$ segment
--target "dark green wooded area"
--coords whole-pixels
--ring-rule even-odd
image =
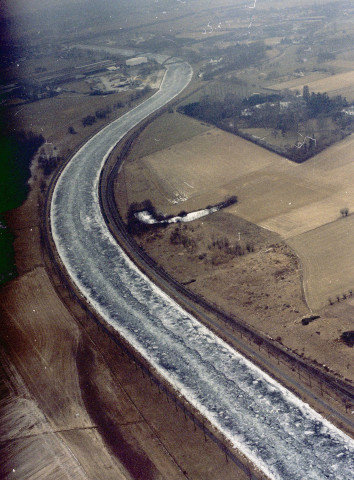
[[[0,221],[0,284],[4,283],[16,275],[16,269],[14,261],[13,243],[14,237],[6,225],[4,214],[5,212],[21,205],[27,196],[29,188],[27,182],[30,176],[30,166],[32,157],[36,151],[44,141],[44,137],[36,135],[31,132],[27,133],[23,132],[12,132],[8,131],[3,120],[0,126]]]

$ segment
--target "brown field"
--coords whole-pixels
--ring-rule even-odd
[[[323,306],[330,298],[336,301],[336,295],[348,294],[348,290],[354,290],[354,251],[353,247],[354,225],[354,216],[352,215],[345,218],[340,218],[336,221],[312,230],[288,240],[289,245],[297,252],[302,261],[304,280],[303,284],[306,298],[308,303],[312,309],[317,310]],[[354,305],[354,301],[350,300],[350,304]]]
[[[300,166],[236,136],[212,128],[184,141],[142,158],[138,162],[130,161],[122,169],[119,184],[127,205],[133,201],[152,200],[160,212],[167,214],[177,214],[180,210],[192,211],[220,201],[231,195],[237,195],[240,203],[228,208],[228,212],[279,234],[283,238],[296,240],[296,249],[303,264],[307,264],[313,256],[313,248],[308,242],[305,233],[337,220],[340,216],[340,209],[344,207],[354,210],[354,167],[351,161],[354,136],[350,136]],[[335,265],[323,260],[321,274],[317,279],[305,269],[306,293],[309,306],[314,309],[325,306],[333,292],[334,279],[341,274],[344,259]],[[354,270],[348,267],[339,285],[343,293],[354,286]],[[335,248],[332,242],[334,237],[328,236],[328,240],[318,244],[317,251],[318,258],[328,259],[328,250]],[[332,279],[332,288],[317,288],[322,277]],[[341,250],[351,249],[350,236],[346,235],[340,238],[345,244]],[[141,144],[138,148],[141,156],[143,148]],[[186,124],[191,120],[186,118]]]
[[[193,32],[184,32],[178,35],[177,36],[177,37],[190,39],[197,40],[203,40],[206,38],[213,38],[217,41],[218,37],[224,35],[225,31],[223,30],[216,30],[212,31],[208,29],[206,31],[204,27],[199,30],[200,31],[197,30]],[[240,26],[242,25],[241,23]]]
[[[333,60],[326,62],[326,65],[330,66],[334,68],[336,72],[340,73],[341,71],[346,72],[352,70],[353,66],[353,58],[350,60],[346,54],[343,59],[339,57],[341,56],[339,56],[334,60]]]
[[[349,137],[303,165],[297,165],[244,140],[213,128],[198,134],[197,121],[177,114],[168,114],[168,128],[164,129],[167,120],[160,119],[149,126],[140,138],[118,176],[117,200],[124,214],[128,203],[150,198],[162,213],[176,213],[183,209],[188,210],[202,208],[231,194],[239,195],[239,204],[183,227],[182,232],[195,246],[185,248],[181,245],[170,245],[170,235],[175,226],[137,238],[144,249],[175,278],[228,313],[238,315],[258,330],[274,338],[280,338],[283,344],[307,357],[327,365],[347,378],[353,378],[353,351],[338,341],[340,333],[351,328],[352,305],[348,300],[320,310],[321,320],[303,328],[300,318],[309,313],[301,289],[301,268],[281,239],[313,228],[338,218],[343,202],[350,199],[351,183],[351,154],[353,138]],[[231,244],[238,241],[254,243],[255,253],[235,258],[210,246],[215,239],[227,237]],[[183,118],[184,128],[178,128],[180,143],[176,144],[171,140],[171,128],[174,120],[178,126]],[[259,228],[256,224],[259,218],[259,225],[278,222],[276,228]],[[327,303],[327,297],[321,292],[324,302],[321,307]],[[306,217],[310,209],[314,210],[311,218]],[[159,142],[151,141],[155,134]],[[289,222],[283,222],[286,215]],[[171,203],[172,198],[179,203]]]
[[[152,155],[143,158],[138,166],[133,165],[128,168],[123,167],[123,171],[129,184],[128,201],[132,198],[145,199],[147,195],[154,195],[157,208],[165,213],[178,213],[182,208],[189,210],[203,208],[207,205],[218,202],[228,195],[239,194],[236,183],[237,179],[249,176],[260,170],[265,171],[278,157],[281,162],[289,162],[238,137],[213,128],[205,132],[181,143],[173,145]],[[130,177],[130,168],[143,168],[145,173],[135,183]],[[257,156],[254,162],[246,161]],[[184,121],[189,122],[189,118]]]
[[[310,90],[316,92],[326,92],[330,95],[341,95],[347,98],[348,101],[354,101],[354,70],[347,72],[338,74],[323,78],[313,79],[313,75],[302,77],[278,84],[269,87],[278,90],[289,88],[292,90],[299,90],[301,91],[304,85],[308,85]]]
[[[280,37],[269,37],[264,40],[265,45],[269,45],[271,46],[278,45],[280,42],[282,38]]]

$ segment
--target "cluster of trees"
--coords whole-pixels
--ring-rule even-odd
[[[290,131],[295,131],[299,129],[299,124],[302,119],[297,108],[291,107],[282,108],[279,102],[275,103],[266,103],[260,108],[251,112],[249,116],[242,118],[246,128],[268,128],[279,131],[283,134]]]
[[[42,83],[29,80],[18,80],[18,86],[10,95],[24,100],[31,101],[36,101],[44,98],[58,96],[58,92],[55,85],[50,83],[42,84]]]
[[[343,207],[345,208],[340,209],[340,213],[342,216],[343,217],[347,217],[349,214],[349,208],[347,207]]]
[[[312,137],[304,141],[299,145],[292,146],[288,148],[284,151],[284,155],[291,160],[297,163],[301,163],[310,158],[315,154],[324,149],[328,144],[324,144],[319,138],[316,142]],[[279,148],[279,150],[275,149],[276,153],[283,153]]]
[[[333,60],[336,58],[336,54],[332,52],[320,52],[317,57],[317,61],[320,63],[323,63],[328,61]]]
[[[93,125],[96,121],[98,119],[103,119],[108,118],[113,109],[109,106],[104,106],[106,107],[96,110],[95,115],[88,115],[83,118],[82,118],[81,122],[84,127]],[[69,132],[72,133],[74,132]]]
[[[151,87],[148,85],[143,88],[144,89],[136,90],[129,96],[129,102],[132,102],[139,99],[143,97],[152,91]]]
[[[238,201],[238,197],[235,195],[233,195],[218,203],[214,205],[209,205],[205,208],[207,209],[216,208],[219,210],[226,208],[237,203]]]
[[[127,229],[130,234],[139,235],[149,230],[167,226],[170,219],[174,217],[171,215],[166,216],[157,212],[156,209],[150,200],[145,200],[139,203],[135,202],[129,205],[127,216]],[[215,205],[210,205],[205,208],[207,209],[216,208],[219,210],[237,203],[237,196],[231,196]],[[140,221],[135,214],[141,212],[147,212],[155,220],[160,223],[147,224]],[[179,217],[184,217],[188,214],[186,211],[182,211],[176,215]],[[175,241],[177,242],[178,238],[176,237]],[[182,241],[177,243],[183,243]]]
[[[96,121],[96,116],[94,115],[87,115],[82,119],[82,123],[83,127],[89,126],[93,125]]]
[[[343,108],[348,107],[347,99],[339,95],[330,99],[327,93],[315,93],[313,92],[310,94],[309,88],[306,84],[303,88],[303,93],[302,97],[305,103],[306,107],[306,112],[310,118],[315,118],[322,114],[329,115],[335,120],[338,115],[340,115]]]
[[[353,291],[351,288],[349,291],[342,294],[338,294],[335,296],[335,300],[331,299],[333,298],[328,298],[328,301],[330,305],[333,305],[337,300],[337,304],[338,303],[343,300],[345,300],[348,298],[353,296]]]
[[[328,117],[335,121],[340,120],[343,115],[342,109],[348,106],[347,100],[339,95],[330,99],[327,93],[310,93],[306,85],[301,99],[293,95],[267,94],[256,94],[243,99],[233,94],[227,94],[223,100],[214,100],[209,96],[203,97],[200,101],[186,105],[180,109],[183,113],[215,124],[232,119],[237,121],[241,120],[246,128],[271,128],[280,130],[284,133],[299,128],[299,123],[311,118]],[[287,106],[283,107],[281,102],[287,102]],[[244,110],[249,112],[242,116]]]
[[[62,161],[62,157],[53,155],[48,156],[43,152],[42,152],[39,157],[38,162],[39,167],[42,169],[45,176],[49,176],[58,166]]]
[[[227,237],[220,237],[213,240],[211,244],[207,247],[210,249],[216,249],[224,251],[226,254],[236,256],[242,256],[248,253],[254,252],[254,246],[251,242],[243,243],[236,241],[233,245]]]
[[[224,100],[213,100],[209,95],[205,96],[198,102],[193,102],[177,109],[179,112],[219,126],[220,121],[226,119],[237,118],[240,116],[242,107],[242,102],[240,98],[233,94],[229,94],[225,96]]]
[[[168,220],[172,218],[172,215],[165,216],[160,213],[158,213],[155,207],[152,203],[151,200],[147,199],[142,202],[134,202],[129,206],[127,214],[127,229],[129,233],[135,235],[139,235],[150,230],[168,226]],[[136,214],[140,212],[147,212],[155,220],[160,223],[149,224],[142,222],[137,218]],[[182,211],[177,215],[182,217],[188,214],[186,213],[188,212]]]
[[[112,110],[110,106],[106,106],[106,107],[96,110],[95,115],[97,119],[105,119],[112,111]]]
[[[351,331],[346,331],[341,334],[340,339],[349,346],[352,347],[354,346],[354,332],[353,330]]]
[[[283,135],[288,131],[298,129],[300,118],[298,113],[295,109],[289,108],[283,109],[280,104],[281,96],[276,94],[270,95],[255,95],[245,99],[241,99],[233,94],[227,94],[223,100],[212,100],[207,96],[200,100],[202,101],[186,105],[180,109],[181,112],[193,117],[206,121],[233,133],[241,134],[238,127],[251,128],[270,128],[277,131],[280,130]],[[261,108],[253,108],[257,105],[261,105]]]
[[[121,101],[119,101],[112,105],[113,110],[120,109],[125,107],[125,103]]]
[[[178,110],[190,116],[209,122],[223,129],[239,135],[275,152],[286,156],[293,161],[302,162],[350,133],[352,118],[343,113],[343,109],[349,105],[346,99],[340,96],[330,98],[327,93],[310,93],[308,86],[304,86],[302,98],[291,93],[273,94],[256,94],[243,99],[233,94],[227,94],[223,100],[214,100],[208,96],[203,97],[200,101],[185,105]],[[280,132],[284,137],[289,131],[297,135],[301,132],[308,131],[311,124],[311,132],[298,137],[304,140],[292,146],[280,147],[275,141],[261,140],[242,132],[243,129],[252,128],[265,128],[270,129],[275,139]]]

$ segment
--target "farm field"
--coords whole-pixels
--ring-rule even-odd
[[[338,294],[342,299],[343,293],[348,295],[348,291],[354,289],[354,251],[353,247],[354,229],[354,216],[349,216],[345,218],[340,218],[336,221],[312,230],[288,240],[289,245],[293,248],[300,257],[302,261],[304,280],[303,285],[306,298],[308,303],[312,309],[316,310],[321,308],[325,302],[329,303],[329,299],[335,301]]]
[[[315,79],[314,80],[312,75],[308,77],[301,77],[285,82],[273,85],[270,88],[277,90],[288,88],[292,90],[299,90],[301,91],[304,85],[308,85],[310,90],[311,91],[323,93],[326,92],[330,95],[341,95],[347,98],[348,101],[354,101],[354,70],[347,72],[321,78]]]
[[[340,216],[340,208],[347,207],[350,211],[354,211],[354,191],[353,187],[354,171],[354,166],[352,160],[352,153],[354,145],[354,136],[352,135],[325,150],[298,167],[302,177],[314,182],[320,185],[321,191],[326,192],[323,198],[295,209],[289,209],[288,211],[272,217],[267,218],[260,223],[263,227],[277,232],[285,238],[289,238],[334,221]]]
[[[158,209],[168,214],[177,213],[182,207],[189,210],[203,208],[208,204],[212,204],[222,200],[225,196],[236,193],[237,179],[267,168],[278,158],[287,165],[288,161],[274,154],[267,152],[251,143],[235,136],[211,127],[209,130],[181,143],[173,145],[165,149],[143,158],[140,164],[140,168],[144,168],[147,173],[142,180],[145,186],[139,186],[140,179],[136,182],[130,182],[126,179],[131,185],[130,196],[135,198],[137,189],[141,192],[140,199],[145,199],[146,195],[153,194]],[[126,176],[130,175],[128,169],[123,168]],[[252,162],[248,161],[249,158],[255,158]],[[148,182],[149,174],[152,180]]]
[[[206,131],[186,140],[141,158],[138,162],[130,161],[123,167],[120,186],[129,185],[125,209],[130,202],[151,199],[158,210],[164,214],[176,214],[183,210],[190,211],[200,209],[223,200],[227,196],[238,195],[239,203],[228,208],[228,213],[240,217],[261,227],[279,234],[283,239],[296,241],[296,250],[305,266],[314,257],[313,248],[307,240],[306,233],[328,224],[335,230],[344,226],[340,221],[340,209],[344,207],[354,210],[354,167],[351,161],[354,137],[350,136],[319,154],[303,164],[296,164],[243,139],[211,127]],[[317,288],[318,280],[309,269],[305,269],[305,280],[309,294],[307,299],[311,308],[317,309],[326,305],[329,296],[354,287],[354,272],[348,267],[340,282],[336,280],[343,270],[344,259],[335,263],[322,261],[320,274],[333,282],[327,287]],[[335,236],[328,235],[328,241],[318,242],[317,249],[318,258],[328,259],[328,250],[337,248]],[[337,231],[342,243],[341,252],[351,248],[350,236]],[[334,292],[336,284],[340,290]]]
[[[318,81],[323,79],[328,78],[328,74],[323,72],[313,72],[302,76],[298,76],[289,80],[274,84],[268,87],[275,90],[281,90],[287,88],[291,89],[295,89],[295,88],[300,90],[303,85],[309,85],[310,83]]]

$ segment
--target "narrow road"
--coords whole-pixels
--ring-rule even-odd
[[[349,480],[354,469],[354,442],[344,434],[226,344],[187,313],[143,275],[114,241],[103,219],[98,200],[98,187],[101,168],[115,144],[131,129],[146,117],[180,93],[190,81],[193,72],[187,63],[168,63],[166,74],[159,91],[145,102],[104,128],[81,148],[63,171],[54,190],[51,208],[51,228],[58,252],[68,272],[81,292],[106,321],[121,333],[154,367],[171,384],[238,448],[272,479],[290,480],[321,480],[328,478],[339,480]]]

